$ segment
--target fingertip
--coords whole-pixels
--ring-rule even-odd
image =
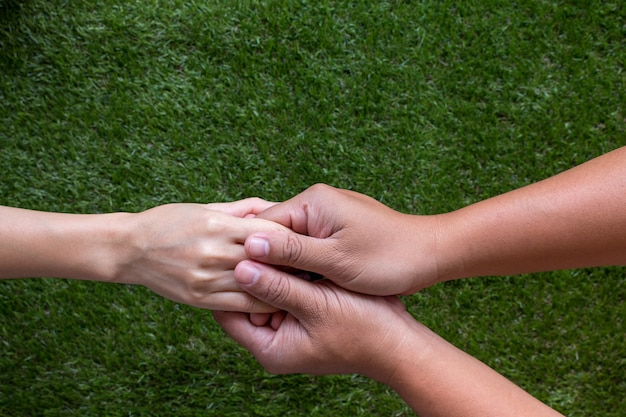
[[[213,317],[220,325],[226,321],[227,321],[229,313],[230,314],[232,314],[232,312],[223,311],[219,310],[213,310],[212,313]]]
[[[272,316],[272,314],[268,313],[251,313],[249,318],[251,323],[255,325],[256,326],[265,326],[268,322]]]
[[[246,347],[246,343],[250,337],[250,334],[259,327],[253,325],[249,320],[249,314],[245,313],[224,311],[213,311],[213,316],[215,320],[226,333],[233,339]]]
[[[267,324],[274,330],[277,331],[280,327],[282,323],[285,319],[287,315],[287,312],[283,311],[278,311],[278,312],[271,315]]]
[[[268,256],[270,251],[270,245],[268,240],[264,237],[257,235],[253,235],[246,239],[245,248],[248,255],[253,258],[264,258]]]
[[[246,286],[254,285],[258,280],[260,276],[261,272],[257,266],[253,263],[248,261],[242,261],[235,267],[234,274],[235,279],[237,283]]]

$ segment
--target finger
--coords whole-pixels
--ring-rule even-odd
[[[279,329],[283,322],[287,317],[288,312],[282,311],[278,311],[278,312],[271,314],[269,318],[269,325],[272,329],[277,331]]]
[[[244,246],[248,257],[268,264],[286,266],[300,270],[314,272],[325,276],[333,266],[339,263],[338,253],[333,247],[334,240],[332,238],[322,239],[306,236],[290,231],[284,231],[276,232],[271,231],[252,234],[246,239]]]
[[[304,319],[318,310],[317,306],[318,300],[324,300],[324,297],[319,295],[320,287],[313,283],[301,279],[267,265],[252,261],[243,261],[235,267],[234,275],[241,288],[248,292],[251,296],[276,308],[290,313],[298,320]]]
[[[251,323],[257,326],[263,326],[267,324],[271,317],[271,313],[252,313],[249,318]]]
[[[248,350],[256,357],[261,350],[263,346],[267,346],[276,332],[268,326],[255,326],[249,319],[249,315],[244,313],[220,311],[213,311],[213,317],[229,336]]]
[[[186,291],[200,298],[205,296],[209,296],[214,293],[243,292],[235,279],[234,280],[233,270],[236,266],[238,262],[231,266],[232,269],[219,272],[209,271],[205,277],[197,280],[192,283],[180,283],[178,290],[181,291]]]
[[[253,198],[248,198],[238,201],[226,203],[211,203],[206,205],[207,208],[219,211],[238,217],[245,217],[251,215],[257,215],[276,204],[275,202],[266,201],[260,198],[255,197]]]
[[[219,225],[215,225],[215,229],[219,229],[219,233],[221,233],[223,238],[226,238],[230,241],[235,243],[242,244],[249,235],[267,231],[269,232],[288,231],[289,229],[277,223],[271,221],[253,217],[240,218],[232,216],[225,216],[218,220]]]
[[[196,307],[214,310],[253,313],[272,313],[277,311],[277,308],[258,299],[246,292],[242,292],[240,288],[239,291],[215,292],[209,294],[203,299],[187,302],[187,303]]]
[[[195,248],[191,248],[196,251],[189,254],[188,257],[196,256],[199,268],[206,272],[207,276],[215,275],[219,271],[227,271],[232,270],[241,261],[249,258],[243,245],[245,239],[238,236],[221,236],[210,241],[206,241],[197,243]],[[237,243],[238,238],[242,241]],[[222,232],[225,234],[229,232]]]
[[[308,235],[311,220],[320,221],[319,216],[324,215],[319,210],[328,206],[338,194],[336,189],[330,186],[323,184],[317,184],[310,187],[305,191],[282,203],[276,204],[259,214],[259,217],[279,223],[298,233]]]

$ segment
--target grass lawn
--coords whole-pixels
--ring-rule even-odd
[[[623,2],[381,1],[37,0],[0,0],[0,204],[63,212],[140,211],[162,203],[228,201],[250,196],[283,201],[318,181],[365,193],[400,211],[425,214],[448,211],[547,177],[626,143],[626,6]],[[358,376],[273,376],[265,373],[249,354],[225,336],[207,311],[175,304],[139,287],[45,279],[0,282],[0,415],[5,416],[335,416],[412,416],[410,409],[387,387]],[[570,416],[623,416],[626,412],[626,269],[600,268],[497,278],[489,277],[440,284],[403,300],[413,315],[456,345],[484,361],[545,402]]]

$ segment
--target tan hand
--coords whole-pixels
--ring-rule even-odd
[[[320,274],[342,287],[359,292],[377,295],[390,295],[410,293],[437,282],[438,272],[436,256],[438,229],[438,216],[412,216],[397,212],[369,197],[352,191],[337,189],[324,185],[316,185],[284,203],[277,204],[257,216],[280,223],[294,231],[273,231],[257,233],[246,240],[246,252],[250,258],[269,264],[287,266]]]
[[[416,324],[397,297],[378,297],[350,292],[328,281],[309,282],[266,265],[250,261],[244,261],[235,269],[235,276],[244,290],[283,311],[267,316],[265,320],[258,320],[262,315],[214,311],[214,317],[231,336],[249,350],[268,371],[274,373],[298,373],[325,374],[358,373],[386,382],[399,362],[390,353],[401,347],[406,349],[406,336]]]

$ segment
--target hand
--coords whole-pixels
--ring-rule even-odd
[[[401,301],[396,296],[378,297],[354,293],[341,288],[328,281],[309,282],[266,265],[251,261],[242,261],[235,270],[235,276],[240,286],[253,296],[283,311],[268,315],[253,315],[231,312],[214,312],[214,317],[231,337],[244,346],[271,373],[304,373],[319,374],[360,373],[387,383],[397,365],[404,362],[394,356],[393,352],[407,347],[408,335],[414,332],[415,326],[420,326],[406,311]],[[409,349],[419,350],[419,344],[413,344]]]
[[[337,189],[324,185],[316,185],[288,201],[271,207],[257,216],[279,223],[294,231],[275,231],[256,233],[248,238],[245,244],[246,252],[250,258],[269,264],[287,266],[320,274],[342,287],[359,292],[378,295],[390,295],[411,293],[438,282],[439,274],[436,254],[439,223],[438,216],[413,216],[399,213],[369,197],[352,191]]]
[[[249,199],[239,203],[210,205],[190,204],[170,204],[127,216],[123,227],[130,231],[130,238],[125,246],[127,254],[121,258],[126,260],[119,267],[114,281],[119,282],[144,285],[158,294],[176,301],[202,308],[256,312],[271,312],[275,309],[245,293],[237,285],[233,277],[233,270],[238,263],[247,258],[242,244],[250,233],[286,230],[281,226],[265,220],[250,218],[239,218],[209,208],[220,208],[238,215],[254,214],[267,206],[259,199]]]
[[[551,409],[484,364],[461,351],[412,318],[397,297],[377,297],[349,292],[328,281],[309,282],[268,266],[251,261],[244,261],[235,268],[235,278],[241,287],[257,298],[283,310],[269,315],[263,315],[214,311],[214,317],[228,334],[247,349],[269,372],[323,374],[358,373],[387,384],[399,394],[418,415],[438,417],[455,415],[472,416],[562,416]]]

